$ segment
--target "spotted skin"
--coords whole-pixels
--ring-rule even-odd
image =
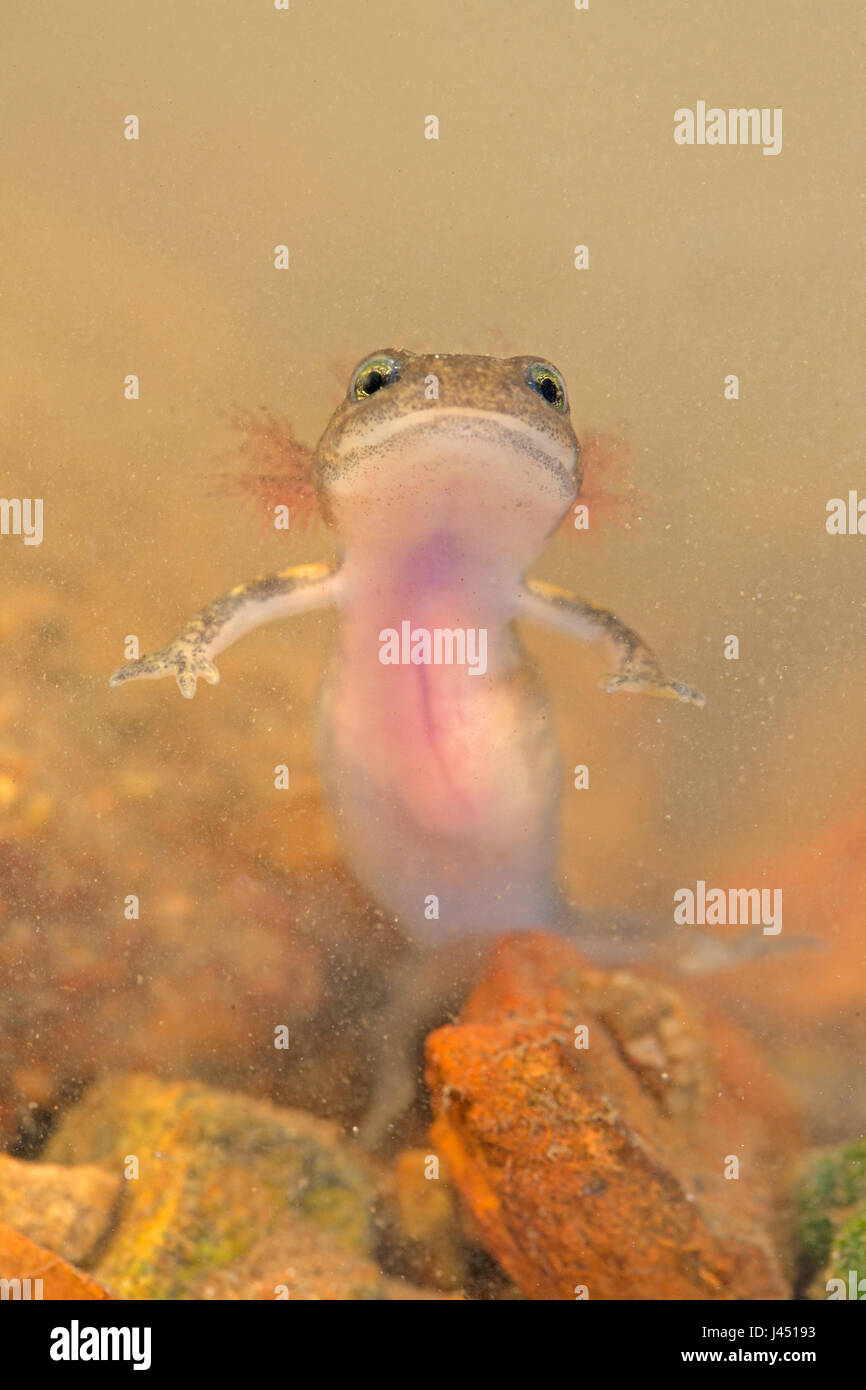
[[[194,697],[199,676],[213,686],[220,682],[220,674],[211,656],[227,646],[244,632],[269,621],[317,606],[336,578],[336,568],[321,563],[294,567],[239,585],[213,601],[192,618],[175,638],[162,650],[126,664],[112,674],[109,683],[112,688],[134,679],[156,679],[174,674],[182,695],[189,700]]]
[[[525,592],[520,611],[527,620],[536,620],[598,645],[613,670],[598,683],[607,692],[628,691],[675,699],[702,708],[707,704],[704,695],[694,687],[666,678],[654,653],[639,637],[611,612],[574,596],[567,591],[531,578],[525,582]]]

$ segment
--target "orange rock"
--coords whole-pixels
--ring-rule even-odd
[[[428,1038],[428,1078],[436,1113],[433,1143],[444,1156],[486,1246],[526,1296],[536,1299],[785,1299],[790,1293],[770,1236],[773,1220],[772,1187],[781,1148],[796,1141],[792,1117],[781,1100],[771,1135],[762,1111],[772,1087],[751,1047],[726,1024],[719,1038],[726,1058],[720,1067],[714,1039],[667,987],[620,972],[608,976],[587,966],[569,943],[540,933],[507,938],[498,947],[456,1026],[442,1028]]]
[[[9,1281],[1,1285],[3,1298],[61,1301],[76,1300],[108,1300],[111,1296],[90,1277],[53,1253],[36,1244],[8,1226],[0,1226],[0,1281]]]

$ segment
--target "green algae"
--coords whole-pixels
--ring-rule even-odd
[[[305,1114],[223,1092],[195,1083],[166,1083],[146,1075],[107,1078],[93,1087],[78,1106],[68,1112],[49,1145],[46,1158],[59,1163],[96,1163],[125,1177],[116,1226],[92,1273],[121,1298],[184,1298],[198,1285],[204,1272],[224,1270],[241,1259],[292,1210],[333,1241],[335,1255],[368,1256],[371,1246],[370,1212],[374,1205],[375,1187],[364,1156],[349,1152],[335,1126]]]
[[[866,1139],[842,1148],[819,1153],[810,1160],[797,1185],[795,1193],[795,1231],[801,1287],[806,1289],[808,1298],[827,1298],[827,1282],[831,1279],[843,1279],[847,1283],[850,1271],[856,1271],[859,1278],[866,1278]]]

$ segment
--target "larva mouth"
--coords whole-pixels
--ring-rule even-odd
[[[520,419],[474,410],[439,413],[434,417],[378,423],[375,433],[353,441],[321,469],[319,481],[325,503],[348,549],[388,550],[422,544],[430,534],[451,535],[464,553],[483,553],[516,570],[528,564],[560,521],[578,493],[579,451],[574,441],[570,449]]]
[[[513,478],[516,489],[541,485],[568,500],[574,495],[579,478],[580,452],[576,439],[563,437],[559,432],[510,415],[473,408],[438,408],[381,420],[368,430],[350,432],[337,446],[332,461],[322,464],[320,474],[323,485],[340,491],[355,473],[377,472],[383,479],[389,470],[438,465],[471,471],[501,472]]]

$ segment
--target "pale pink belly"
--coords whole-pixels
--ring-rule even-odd
[[[465,668],[419,665],[381,666],[374,653],[363,651],[359,658],[334,661],[324,687],[321,714],[321,769],[347,859],[361,881],[386,906],[429,935],[447,934],[449,928],[500,929],[542,923],[552,901],[558,771],[547,706],[535,686],[516,671],[504,674],[470,676]],[[424,903],[430,893],[442,898],[441,926],[424,918]]]

